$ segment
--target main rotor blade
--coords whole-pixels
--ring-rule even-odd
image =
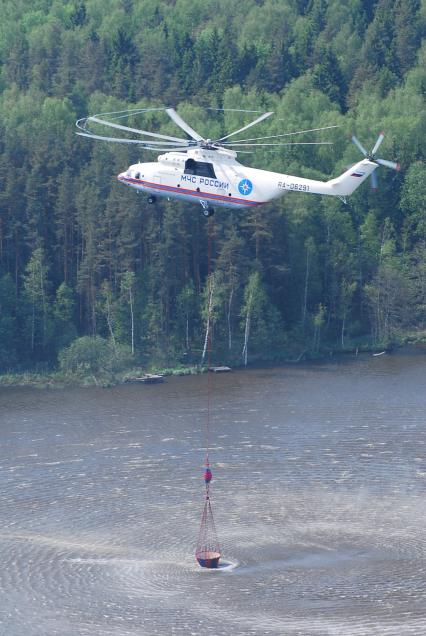
[[[374,156],[381,144],[384,138],[384,134],[385,133],[381,132],[371,152],[372,156]]]
[[[173,108],[166,108],[166,112],[173,121],[193,139],[197,141],[201,141],[204,139],[200,135],[187,124]]]
[[[261,110],[250,110],[244,109],[224,108],[219,108],[207,107],[204,109],[220,112],[234,112],[255,113],[263,113],[263,111]]]
[[[333,145],[333,142],[298,142],[276,143],[249,143],[231,142],[222,145],[226,148],[228,147],[241,146],[241,148],[247,147],[274,146],[280,146],[303,145]]]
[[[352,141],[358,148],[364,156],[367,156],[368,154],[367,150],[364,148],[357,138],[353,135],[351,138]]]
[[[109,141],[109,142],[129,144],[134,144],[151,149],[161,150],[165,150],[164,146],[170,146],[171,144],[166,142],[162,142],[138,140],[133,140],[114,137],[109,137],[97,135],[91,133],[77,132],[77,135],[99,140]],[[186,144],[179,144],[175,143],[173,150],[178,149],[185,149],[191,147]],[[157,144],[154,147],[153,144]]]
[[[146,112],[159,111],[164,111],[166,107],[157,107],[153,108],[148,108],[144,109],[140,108],[134,109],[128,109],[117,111],[97,113],[93,116],[105,117],[106,116],[111,119],[120,119],[128,117],[130,115],[138,115]]]
[[[223,141],[229,138],[230,137],[235,135],[259,123],[273,114],[273,111],[271,111],[263,114],[255,120],[247,125],[233,132],[232,132],[216,141]]]
[[[390,161],[381,159],[375,159],[376,163],[398,171],[400,170],[400,164],[395,162]]]
[[[262,137],[245,139],[241,140],[236,140],[241,142],[258,141],[268,139],[278,138],[280,137],[297,135],[299,134],[319,131],[339,127],[337,124],[330,126],[319,128],[298,131],[286,133],[267,136]]]
[[[107,126],[117,129],[144,135],[150,137],[162,139],[169,141],[173,141],[185,143],[188,140],[181,138],[173,137],[156,133],[152,133],[144,130],[137,129],[106,121],[94,116],[87,118],[87,121],[91,121]]]
[[[140,145],[144,143],[140,140],[133,140],[114,137],[109,137],[97,135],[90,133],[77,132],[76,135],[82,136],[93,139],[102,140],[118,143],[135,144]]]
[[[151,150],[159,152],[159,151],[164,152],[170,152],[174,151],[179,152],[185,152],[190,148],[189,146],[185,146],[165,147],[155,147],[147,145],[142,147],[144,149]]]

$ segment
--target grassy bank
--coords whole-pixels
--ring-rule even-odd
[[[190,366],[187,367],[180,366],[172,368],[156,369],[150,368],[149,371],[145,368],[138,367],[128,369],[119,373],[112,373],[108,371],[103,371],[95,373],[85,373],[81,372],[69,373],[54,370],[40,373],[26,371],[18,373],[11,372],[5,373],[0,375],[0,387],[30,387],[43,389],[50,388],[81,387],[109,387],[121,384],[132,378],[140,377],[149,372],[169,376],[193,375],[201,372],[198,367]]]
[[[83,387],[109,387],[118,385],[143,376],[148,373],[169,376],[195,375],[206,371],[206,367],[201,367],[197,365],[177,365],[168,367],[163,367],[154,365],[140,366],[130,366],[117,372],[103,369],[94,372],[86,368],[81,368],[75,371],[66,371],[62,370],[7,372],[0,374],[0,387],[31,387],[43,389],[50,388]],[[379,343],[373,344],[366,340],[347,342],[345,348],[336,343],[325,344],[318,350],[304,349],[300,346],[284,353],[266,353],[262,355],[251,355],[248,366],[255,366],[304,362],[312,360],[330,359],[330,357],[341,355],[372,354],[383,351],[390,352],[406,347],[426,351],[426,332],[407,333],[397,341],[390,343]],[[243,368],[241,357],[230,359],[222,357],[213,362],[218,365],[226,364],[234,368]]]

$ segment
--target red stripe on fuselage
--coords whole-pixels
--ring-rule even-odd
[[[261,205],[264,202],[251,201],[246,199],[242,199],[205,192],[188,190],[183,188],[170,186],[158,183],[154,183],[127,177],[123,177],[119,180],[125,183],[130,183],[157,190],[161,190],[188,195],[203,199],[208,198],[215,200],[249,206]]]

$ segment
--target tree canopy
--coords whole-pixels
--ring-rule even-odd
[[[276,111],[275,115],[261,124],[264,135],[338,124],[337,131],[315,137],[334,141],[334,146],[290,148],[273,154],[259,148],[246,162],[253,166],[320,179],[333,177],[360,157],[347,137],[354,132],[366,147],[372,146],[380,130],[387,132],[379,154],[401,163],[401,173],[380,170],[380,191],[373,194],[366,184],[344,203],[319,197],[292,194],[259,209],[236,212],[217,210],[214,227],[215,308],[212,317],[215,349],[223,362],[287,354],[305,349],[318,350],[323,342],[344,344],[362,337],[386,344],[400,333],[425,330],[426,284],[426,171],[425,167],[426,9],[425,0],[347,0],[244,0],[240,2],[188,0],[2,0],[0,14],[0,370],[40,362],[56,365],[58,353],[79,337],[92,336],[107,339],[112,348],[124,346],[141,362],[199,360],[205,333],[205,301],[207,285],[207,224],[195,206],[164,200],[153,206],[116,182],[115,176],[137,160],[155,160],[150,152],[94,142],[75,136],[75,119],[92,113],[147,106],[175,106],[193,127],[211,139],[247,122],[240,113],[205,110],[209,107]],[[143,119],[145,127],[175,135],[174,124],[153,111]]]

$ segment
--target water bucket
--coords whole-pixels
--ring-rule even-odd
[[[213,569],[218,567],[221,554],[219,552],[211,551],[202,551],[196,553],[196,558],[200,566],[206,568]]]

